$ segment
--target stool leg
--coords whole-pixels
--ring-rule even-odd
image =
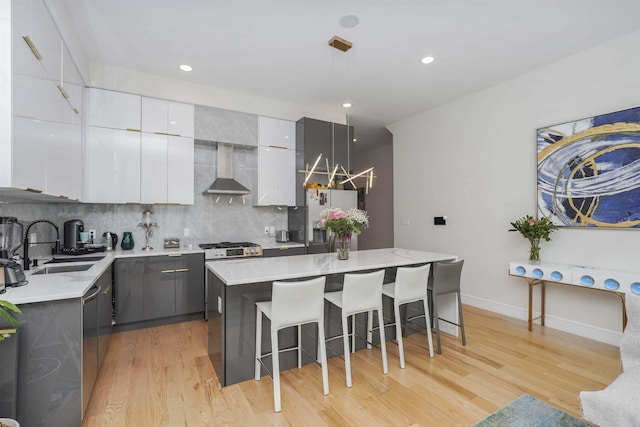
[[[458,307],[459,313],[459,324],[461,329],[462,341],[463,346],[467,345],[466,344],[466,339],[464,325],[462,306],[461,297],[459,292],[457,292]]]
[[[261,349],[262,327],[262,313],[260,309],[256,307],[256,326],[255,349],[255,371],[254,376],[255,380],[260,380],[261,375],[261,368],[260,364],[261,354]]]
[[[380,342],[382,354],[383,368],[383,373],[388,374],[387,352],[386,351],[386,341],[385,336],[384,327],[379,327],[380,337]],[[377,310],[378,314],[379,324],[382,325],[383,319],[383,315],[382,304],[381,302]]]
[[[302,325],[297,325],[297,339],[298,339],[297,343],[298,347],[297,346],[298,365],[298,369],[300,369],[302,365],[302,361],[301,342],[301,331]]]
[[[366,313],[367,317],[367,332],[366,341],[367,339],[366,347],[367,349],[371,349],[371,345],[373,338],[372,329],[373,331],[373,311],[369,311]]]
[[[320,320],[318,324],[318,343],[319,357],[321,365],[323,382],[323,391],[324,395],[328,395],[329,391],[328,373],[326,351],[326,345],[324,329],[324,321]]]
[[[437,305],[437,298],[434,292],[432,295],[433,309],[433,311],[434,325],[436,333],[437,353],[441,355],[441,345],[440,338],[439,323],[439,319]]]
[[[351,372],[349,344],[348,325],[348,317],[343,315],[342,320],[343,337],[344,355],[345,365],[346,385],[348,388],[352,387]]]
[[[398,345],[398,349],[400,361],[400,366],[403,370],[405,367],[405,363],[403,345],[402,326],[400,320],[400,306],[394,302],[394,314],[396,334],[396,338]]]
[[[281,403],[280,384],[280,380],[278,342],[278,331],[272,328],[271,332],[272,348],[272,357],[273,377],[274,399],[274,408],[275,412],[281,412]]]
[[[352,316],[351,314],[351,328],[352,332],[351,339],[351,352],[355,354],[356,348],[356,324],[355,320],[356,316],[354,313]]]
[[[426,331],[430,357],[433,358],[434,356],[434,352],[432,339],[431,322],[430,320],[429,305],[426,297],[423,301],[424,309],[425,313]]]

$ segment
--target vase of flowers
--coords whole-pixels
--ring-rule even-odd
[[[355,209],[351,209],[347,211],[337,208],[330,208],[322,211],[320,223],[328,230],[334,233],[335,237],[335,246],[338,259],[343,260],[349,259],[349,255],[351,246],[351,239],[353,234],[359,235],[364,228],[368,227],[369,223],[368,217],[366,211]]]
[[[530,241],[529,261],[538,262],[540,261],[540,244],[541,240],[550,241],[550,234],[559,227],[552,223],[550,217],[544,217],[537,219],[529,215],[527,215],[511,223],[513,228],[509,231],[517,231]]]

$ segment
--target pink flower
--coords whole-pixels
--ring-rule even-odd
[[[531,219],[530,219],[527,221],[529,225],[534,225],[535,222]]]
[[[343,211],[340,211],[336,212],[332,212],[328,215],[328,219],[340,219],[346,216],[346,213]]]

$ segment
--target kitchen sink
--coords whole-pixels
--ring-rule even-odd
[[[92,257],[84,257],[70,258],[72,257],[66,258],[55,258],[48,261],[43,264],[60,263],[64,263],[87,262],[93,262],[102,260],[105,256],[94,256]]]
[[[69,272],[85,271],[91,268],[94,264],[87,264],[85,265],[58,266],[45,267],[38,271],[32,275],[62,273]]]

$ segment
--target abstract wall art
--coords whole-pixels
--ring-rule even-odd
[[[554,223],[560,226],[581,227],[640,228],[640,107],[629,109],[542,128],[537,130],[537,203],[539,216],[551,216]]]

